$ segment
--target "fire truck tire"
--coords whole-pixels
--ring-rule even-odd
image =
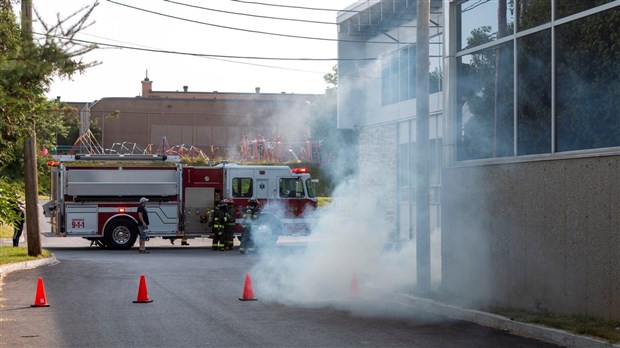
[[[272,246],[276,244],[278,237],[283,233],[283,227],[281,222],[276,216],[269,213],[261,213],[258,218],[252,230],[252,234],[254,239],[262,246]]]
[[[129,249],[134,245],[138,234],[137,227],[134,222],[128,219],[121,218],[109,222],[105,230],[105,242],[108,247],[112,249]]]

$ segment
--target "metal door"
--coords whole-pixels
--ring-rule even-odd
[[[256,198],[261,199],[266,199],[271,198],[270,193],[269,180],[265,178],[266,179],[256,179],[255,191],[256,197]]]
[[[198,233],[202,234],[207,232],[208,225],[204,219],[207,214],[207,209],[213,208],[215,205],[215,192],[214,188],[201,188],[194,187],[185,189],[184,220],[185,231],[187,234]]]

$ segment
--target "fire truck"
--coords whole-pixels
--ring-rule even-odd
[[[82,237],[100,246],[115,249],[127,249],[132,247],[138,235],[138,223],[137,210],[141,196],[148,198],[147,207],[149,221],[149,237],[174,238],[212,237],[212,232],[208,222],[210,213],[222,199],[231,199],[234,203],[236,223],[234,234],[237,238],[241,238],[243,209],[250,198],[257,198],[263,210],[255,224],[258,235],[273,245],[280,235],[303,234],[308,231],[312,212],[316,210],[317,203],[310,174],[306,168],[291,168],[287,166],[253,165],[242,165],[223,162],[212,166],[197,166],[183,165],[178,156],[155,155],[59,155],[47,164],[51,166],[51,199],[43,207],[45,216],[50,218],[51,231],[42,233],[47,236],[70,237]]]

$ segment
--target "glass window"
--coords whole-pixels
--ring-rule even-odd
[[[416,47],[412,45],[387,55],[382,58],[382,86],[382,105],[388,105],[414,98],[416,97]],[[441,35],[437,35],[430,39],[430,43],[429,52],[430,56],[429,67],[429,92],[433,94],[442,90],[442,55]]]
[[[551,39],[551,30],[545,30],[519,39],[517,43],[517,127],[518,155],[546,153],[551,153]]]
[[[415,46],[410,46],[389,54],[383,59],[382,74],[382,104],[387,105],[392,104],[409,99],[415,98],[416,82],[416,53]]]
[[[557,5],[557,11],[556,11],[558,18],[564,17],[581,12],[613,1],[615,0],[556,0]]]
[[[236,198],[239,197],[253,197],[253,178],[240,178],[236,177],[232,179],[232,196]]]
[[[314,185],[312,181],[312,179],[307,179],[306,182],[306,188],[308,193],[308,197],[313,198],[315,198],[316,197],[314,191]]]
[[[517,15],[518,31],[520,31],[538,26],[539,25],[550,22],[551,18],[551,8],[552,2],[548,0],[517,0]]]
[[[399,61],[399,56],[398,52],[392,55],[390,61],[390,95],[389,104],[398,102],[399,98],[399,86],[400,86],[399,82],[400,78]]]
[[[408,78],[409,74],[408,72],[410,64],[409,49],[402,49],[399,54],[400,58],[400,67],[399,80],[400,80],[399,99],[401,101],[409,99],[409,89],[410,83]]]
[[[399,50],[395,53],[389,54],[382,59],[382,105],[389,105],[398,102],[399,98],[399,79],[400,81],[399,66],[400,61],[399,54]]]
[[[417,55],[416,46],[408,46],[409,56],[409,60],[408,77],[407,75],[409,86],[409,90],[408,99],[414,99],[416,96],[416,88],[417,68],[416,63]]]
[[[619,29],[620,27],[620,7],[615,7],[609,10],[574,21],[556,27],[556,151],[563,151],[620,146],[620,43]],[[564,4],[569,3],[577,3],[582,1],[559,1]]]
[[[513,45],[511,41],[503,44],[457,58],[457,126],[460,132],[457,141],[457,159],[461,160],[508,156],[513,155],[514,141],[514,118],[513,105],[514,101],[513,74]]]
[[[280,197],[285,198],[300,198],[304,197],[304,189],[303,184],[301,178],[280,178],[279,183],[279,191]]]
[[[458,5],[457,12],[460,18],[458,28],[459,32],[457,36],[457,48],[460,50],[474,47],[487,42],[512,34],[514,25],[514,16],[513,1],[503,0],[487,1],[489,0],[468,0]],[[497,13],[502,13],[501,17]]]
[[[430,38],[429,52],[430,56],[429,75],[429,93],[431,94],[443,91],[442,58],[443,60],[442,53],[443,55],[442,35],[438,35]],[[415,84],[415,74],[413,83]],[[415,55],[415,49],[414,52]],[[414,62],[415,65],[415,59]]]
[[[381,92],[382,100],[381,98],[382,105],[386,105],[390,104],[390,69],[389,58],[384,56],[381,60]]]

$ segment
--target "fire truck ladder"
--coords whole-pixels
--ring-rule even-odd
[[[86,161],[154,161],[167,162],[180,163],[181,159],[180,156],[176,156],[152,154],[77,154],[75,155],[60,155],[54,156],[54,159],[61,162]]]

